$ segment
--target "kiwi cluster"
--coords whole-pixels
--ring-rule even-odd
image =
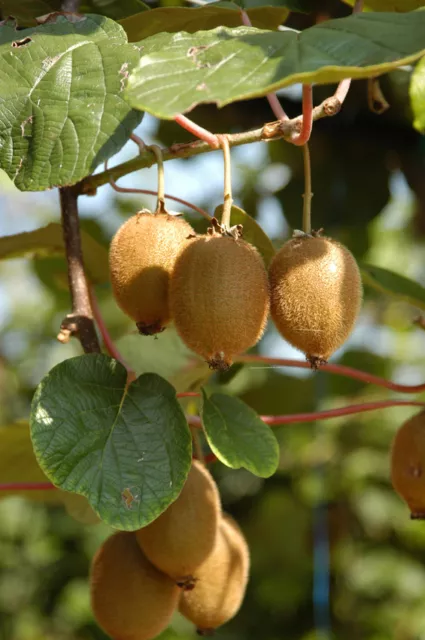
[[[239,526],[227,515],[222,513],[218,490],[211,475],[199,462],[193,461],[187,480],[179,496],[162,515],[146,527],[135,532],[117,532],[105,541],[94,557],[91,570],[90,587],[92,610],[99,625],[115,640],[149,640],[156,637],[167,627],[174,612],[178,610],[195,625],[200,634],[206,635],[232,618],[240,608],[245,593],[249,572],[249,549]]]
[[[397,432],[393,441],[391,451],[391,481],[395,490],[407,504],[411,512],[411,519],[425,519],[425,411],[422,411],[403,423]]]

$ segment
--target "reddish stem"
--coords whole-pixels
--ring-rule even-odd
[[[52,484],[47,482],[31,483],[21,483],[17,482],[15,483],[6,483],[0,484],[0,491],[18,491],[23,490],[21,491],[34,490],[52,490],[58,488]]]
[[[262,421],[272,426],[276,426],[286,424],[315,421],[359,413],[396,406],[417,406],[424,407],[425,403],[416,401],[384,401],[365,403],[334,409],[322,411],[289,415],[273,416],[261,416]]]
[[[219,149],[220,145],[219,141],[216,135],[198,125],[180,113],[179,115],[175,116],[174,119],[180,126],[190,132],[198,138],[206,142],[214,149]]]
[[[294,145],[300,146],[304,145],[310,139],[313,122],[313,102],[312,85],[306,84],[303,87],[303,100],[302,102],[303,114],[301,130],[298,136],[292,138],[291,141]]]
[[[411,386],[399,384],[354,368],[342,365],[331,364],[327,363],[320,366],[320,370],[355,379],[371,384],[389,389],[397,392],[413,394],[425,391],[425,383]],[[237,358],[237,362],[259,362],[272,365],[279,367],[292,367],[306,369],[312,369],[309,363],[297,360],[267,357],[251,354],[246,355],[242,355]]]
[[[178,398],[193,397],[200,397],[201,394],[197,392],[180,392],[176,394],[177,399]]]

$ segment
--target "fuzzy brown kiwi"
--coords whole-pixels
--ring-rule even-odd
[[[90,584],[91,605],[95,618],[104,631],[116,640],[149,640],[155,637],[166,628],[177,606],[180,590],[170,578],[156,569],[146,558],[137,543],[134,534],[127,532],[117,532],[106,540],[97,552],[92,562]]]
[[[212,368],[226,370],[232,363],[234,357],[256,344],[262,335],[266,325],[269,309],[269,290],[266,272],[262,258],[255,247],[240,239],[214,234],[198,237],[190,241],[176,261],[170,284],[170,303],[173,317],[177,331],[187,346],[206,360]]]
[[[178,585],[186,589],[192,588],[196,581],[196,570],[213,550],[221,515],[221,504],[218,490],[214,480],[206,468],[194,459],[185,484],[178,498],[153,522],[135,533],[137,541],[150,561],[159,569],[174,579]]]
[[[329,238],[304,235],[290,240],[277,252],[270,266],[269,273],[271,292],[271,314],[275,324],[281,335],[292,345],[306,354],[307,359],[314,368],[327,361],[331,354],[345,342],[353,328],[360,310],[362,295],[361,277],[357,263],[348,249],[339,243]]]
[[[412,519],[425,519],[425,410],[405,422],[398,430],[393,441],[391,451],[391,481],[395,490],[407,504],[410,509]]]
[[[237,524],[228,515],[223,515],[214,549],[198,570],[198,580],[193,591],[183,591],[179,604],[179,611],[188,619],[195,624],[200,635],[209,635],[213,630],[227,622],[236,615],[242,603],[248,581],[250,560],[248,547],[245,539]]]
[[[110,275],[114,296],[121,309],[136,322],[139,332],[145,335],[151,335],[162,331],[171,319],[168,296],[170,275],[177,255],[189,236],[194,234],[193,229],[183,218],[165,213],[154,213],[144,210],[128,219],[118,230],[111,242],[109,256]]]

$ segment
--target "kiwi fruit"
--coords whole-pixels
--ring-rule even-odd
[[[194,459],[185,484],[178,498],[155,520],[147,526],[135,532],[136,538],[148,559],[159,569],[174,579],[178,585],[186,589],[192,588],[196,580],[196,570],[208,556],[214,547],[221,514],[221,507],[219,493],[213,478],[203,465]]]
[[[101,628],[115,640],[148,640],[157,636],[166,628],[177,606],[180,590],[170,578],[156,569],[147,559],[139,547],[133,533],[125,532],[117,532],[107,539],[94,556],[91,569],[90,584],[91,605],[95,617]]]
[[[179,604],[179,611],[188,619],[195,624],[200,635],[209,635],[213,630],[222,625],[236,615],[243,601],[249,574],[249,551],[246,541],[237,524],[229,516],[224,515],[221,521],[214,549],[198,570],[198,579],[193,590],[183,592]]]
[[[391,481],[395,490],[407,504],[410,509],[412,519],[425,519],[425,410],[405,422],[398,430],[392,443],[391,456]]]
[[[162,331],[171,319],[168,296],[170,275],[177,255],[187,238],[195,233],[193,229],[183,218],[165,213],[154,213],[144,210],[130,218],[120,227],[111,242],[109,256],[110,275],[114,297],[122,310],[135,321],[140,333],[144,335],[152,335]]]
[[[235,356],[256,344],[262,335],[266,325],[269,309],[269,290],[266,272],[263,261],[256,248],[241,239],[218,234],[212,234],[192,239],[178,257],[172,274],[170,286],[170,304],[176,329],[183,341],[188,347],[207,361],[211,368],[225,370],[229,368]]]
[[[357,263],[348,249],[339,243],[329,238],[304,234],[293,238],[284,244],[272,260],[269,271],[271,291],[271,315],[280,334],[292,345],[306,354],[306,358],[314,368],[327,361],[331,354],[343,344],[351,333],[359,313],[362,300],[362,288],[360,272]]]

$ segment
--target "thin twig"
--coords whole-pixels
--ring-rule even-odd
[[[389,109],[390,105],[385,98],[382,91],[379,80],[378,78],[369,78],[367,83],[368,91],[367,89],[368,106],[371,111],[376,114],[380,115]]]
[[[304,170],[304,178],[305,188],[303,196],[303,229],[304,233],[309,234],[311,233],[311,202],[313,194],[312,193],[311,168],[310,155],[308,143],[305,143],[302,148],[303,152]]]
[[[77,190],[71,187],[62,187],[59,191],[63,232],[68,272],[68,279],[72,302],[72,312],[63,320],[60,333],[58,337],[60,341],[66,341],[67,336],[78,334],[79,339],[85,353],[100,353],[100,348],[94,325],[89,290],[84,270],[80,233],[77,202],[78,194]]]
[[[363,371],[347,366],[327,363],[320,366],[320,372],[324,371],[338,375],[355,379],[400,393],[415,394],[425,391],[425,383],[411,386],[396,383]],[[311,369],[311,365],[307,362],[290,359],[268,357],[252,354],[247,354],[236,357],[234,362],[257,363],[261,363],[270,365],[276,367],[290,367],[306,369]]]
[[[298,146],[304,145],[310,139],[313,122],[313,96],[312,85],[306,84],[303,87],[302,110],[303,110],[301,130],[299,134],[289,141]]]
[[[220,145],[217,136],[209,131],[198,125],[185,116],[179,113],[174,119],[180,126],[190,132],[194,135],[201,140],[205,141],[212,149],[218,149]]]

